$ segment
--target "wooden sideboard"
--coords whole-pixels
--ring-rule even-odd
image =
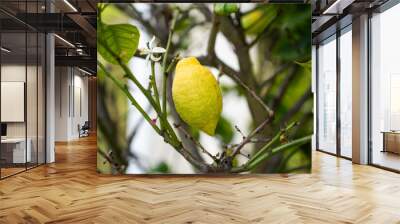
[[[400,154],[400,132],[398,131],[389,131],[387,132],[382,132],[383,136],[383,152],[390,152],[398,154]]]

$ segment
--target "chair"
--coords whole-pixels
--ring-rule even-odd
[[[78,126],[79,138],[83,137],[87,137],[89,135],[90,125],[89,121],[85,121],[85,123],[80,127],[79,123]]]

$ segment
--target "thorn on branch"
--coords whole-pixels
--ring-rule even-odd
[[[250,142],[251,142],[251,139],[261,131],[267,124],[271,122],[272,118],[273,117],[269,117],[266,119],[255,129],[246,137],[243,140],[235,149],[232,155],[232,157],[236,156],[244,146]]]
[[[223,73],[223,69],[221,65],[220,65],[218,69],[217,83],[219,84],[220,82],[220,78],[222,77]]]
[[[117,170],[118,172],[122,172],[123,171],[125,166],[124,166],[121,164],[119,164],[113,161],[112,155],[112,151],[110,151],[107,153],[106,153],[101,150],[96,151],[106,160],[103,164],[107,164],[105,163],[107,162]]]
[[[251,139],[245,144],[252,143],[263,143],[268,142],[272,139],[270,138],[263,138],[259,139],[255,138],[257,139]],[[227,144],[223,145],[224,150],[225,149],[229,148],[233,148],[237,147],[243,143],[241,142],[242,143],[231,144]],[[243,140],[247,139],[246,138],[245,135]]]
[[[271,140],[271,138],[263,138],[259,139],[251,139],[250,142],[253,143],[263,143],[267,142]]]
[[[149,92],[151,92],[151,83],[149,81],[148,86],[146,90]]]
[[[181,58],[179,54],[180,53],[176,54],[168,66],[165,72],[166,75],[168,75],[168,73],[172,71],[176,64]]]
[[[202,152],[206,154],[216,162],[217,162],[218,159],[210,153],[203,147],[199,141],[198,141],[179,124],[173,123],[174,127],[177,128],[182,131],[185,137],[191,140],[194,144],[198,146]]]
[[[237,125],[234,126],[237,132],[239,132],[242,137],[243,140],[247,138],[246,137],[242,131],[241,131]]]
[[[247,159],[251,159],[250,158],[251,155],[249,154],[245,154],[241,152],[240,151],[240,155],[241,155],[247,158]]]

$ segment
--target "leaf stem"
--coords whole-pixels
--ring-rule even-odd
[[[120,57],[112,51],[106,43],[98,39],[98,44],[105,48],[115,60],[119,66],[125,73],[124,77],[132,81],[139,89],[156,112],[160,120],[161,130],[157,125],[149,116],[138,103],[131,94],[127,86],[118,80],[114,76],[110,74],[102,63],[98,60],[98,65],[105,75],[111,79],[115,84],[120,89],[124,92],[130,101],[159,135],[163,137],[165,141],[178,151],[181,155],[195,167],[203,172],[216,171],[213,167],[203,162],[196,160],[190,152],[185,148],[172,127],[167,118],[166,98],[167,94],[167,81],[168,73],[172,68],[178,57],[175,57],[173,61],[167,66],[168,55],[172,41],[172,37],[178,15],[178,11],[175,10],[168,39],[166,51],[164,55],[162,67],[163,77],[163,96],[162,109],[160,104],[159,95],[155,80],[154,62],[152,65],[152,76],[150,81],[150,85],[154,90],[155,94],[155,98],[153,98],[151,91],[144,88],[142,84],[138,81],[126,63],[124,63]],[[99,22],[101,28],[101,19],[97,18]]]
[[[127,65],[122,62],[121,58],[112,51],[107,44],[98,39],[98,44],[102,45],[114,58],[118,63],[118,64],[123,70],[125,74],[125,77],[129,79],[134,82],[134,83],[140,90],[142,92],[149,102],[153,107],[159,116],[161,113],[161,108],[159,107],[158,106],[152,97],[149,91],[144,88],[143,86],[136,78],[132,73],[128,67]]]
[[[242,166],[235,168],[231,169],[233,170],[231,171],[235,173],[248,171],[252,170],[260,164],[267,159],[272,157],[272,156],[289,148],[290,148],[302,145],[310,141],[312,136],[305,136],[307,137],[300,138],[292,141],[286,144],[281,145],[275,148],[269,150],[252,160],[250,160],[245,164]]]
[[[238,154],[239,154],[241,149],[248,143],[250,142],[252,138],[262,130],[272,119],[272,117],[269,117],[266,119],[255,129],[246,137],[244,139],[241,144],[238,145],[235,149],[232,155],[232,157],[234,157]]]
[[[102,45],[116,60],[118,64],[123,70],[125,74],[125,77],[129,79],[134,82],[134,83],[144,95],[152,106],[162,121],[160,122],[164,122],[164,127],[168,128],[169,134],[168,132],[171,141],[173,141],[171,143],[174,147],[179,145],[181,143],[180,142],[176,134],[173,130],[167,119],[167,117],[161,112],[161,108],[159,106],[155,101],[148,90],[147,91],[136,78],[126,64],[123,63],[119,57],[119,56],[112,52],[108,46],[108,45],[98,40],[98,43]],[[160,131],[159,134],[164,137],[165,137],[162,131]],[[127,92],[130,94],[128,90]]]
[[[252,169],[257,166],[263,161],[268,158],[284,150],[292,147],[299,146],[308,142],[311,140],[311,136],[305,136],[307,137],[300,138],[292,141],[286,144],[282,145],[279,146],[273,149],[269,150],[269,152],[261,155],[248,165],[248,169]]]
[[[281,130],[265,145],[253,156],[251,160],[254,160],[261,155],[265,153],[266,149],[267,150],[273,145],[279,141],[281,135],[288,132],[291,129],[298,123],[294,122],[290,124],[285,128]],[[249,162],[251,162],[250,160]]]
[[[153,89],[154,93],[155,100],[158,105],[159,108],[161,108],[159,96],[159,94],[156,82],[155,73],[155,62],[151,62],[151,71],[150,82]],[[160,112],[164,113],[166,112],[162,111]]]
[[[161,131],[158,126],[153,123],[151,119],[141,106],[138,103],[131,94],[126,85],[123,84],[117,80],[114,76],[109,73],[103,64],[99,61],[98,60],[98,64],[100,68],[104,73],[104,74],[112,80],[117,86],[117,87],[123,91],[131,102],[133,106],[135,106],[145,119],[153,128],[158,134],[161,134]]]

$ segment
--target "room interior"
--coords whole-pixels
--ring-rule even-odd
[[[37,32],[31,29],[25,29],[25,32],[17,31],[2,31],[1,36],[1,42],[2,48],[0,60],[1,62],[1,108],[1,143],[0,147],[1,153],[1,178],[15,174],[37,166],[45,162],[45,105],[44,101],[45,95],[45,76],[43,67],[45,62],[44,55],[44,35]]]
[[[55,100],[56,98],[55,119],[56,128],[55,137],[55,142],[64,142],[79,139],[80,135],[80,130],[84,123],[89,121],[89,105],[88,101],[89,99],[89,83],[93,79],[77,68],[61,66],[56,66],[55,71],[57,74],[55,82],[56,84]],[[90,91],[94,92],[91,88]]]
[[[61,20],[52,17],[53,22],[48,24],[49,20],[35,15],[43,14],[52,10],[54,16],[59,11],[75,11],[63,2],[43,1],[6,1],[0,2],[0,41],[1,49],[0,64],[1,114],[0,179],[6,178],[46,163],[54,162],[54,142],[76,140],[96,130],[96,102],[95,98],[96,80],[94,76],[95,64],[90,52],[93,51],[83,35],[83,29],[70,18],[66,16],[65,20],[69,25],[59,26]],[[88,12],[88,19],[92,16],[89,12],[93,11],[94,5],[85,2],[79,6]],[[45,33],[55,31],[60,33],[50,38]],[[66,35],[73,40],[68,41]]]
[[[397,43],[400,34],[397,29],[392,29],[399,19],[400,5],[381,1],[371,5],[359,2],[354,2],[349,5],[338,1],[339,7],[342,11],[339,17],[331,17],[330,21],[321,26],[320,22],[330,17],[329,10],[335,7],[334,3],[329,4],[321,17],[315,17],[313,36],[314,47],[313,56],[316,62],[314,66],[317,98],[316,109],[317,113],[317,136],[316,140],[317,150],[362,164],[368,164],[396,172],[400,171],[399,105],[397,97],[399,93],[399,66],[395,58],[399,48]],[[351,136],[358,127],[353,127],[352,123],[357,121],[361,116],[363,120],[363,142],[370,142],[363,147],[365,152],[364,161],[359,162],[359,158],[351,158],[355,156],[360,157],[359,152],[353,151],[358,148],[351,145],[361,136]],[[365,26],[354,22],[354,12],[363,8],[368,16],[364,18]],[[357,64],[359,54],[363,57],[361,63],[365,63],[367,67],[362,69],[368,72],[364,77],[358,77],[353,74],[358,71]],[[353,111],[352,107],[362,111],[362,117],[357,111]],[[357,97],[360,88],[364,97]],[[365,40],[363,47],[359,47],[360,42]],[[360,102],[353,102],[354,98]]]
[[[372,163],[381,166],[396,170],[400,170],[400,102],[398,98],[400,91],[400,66],[397,60],[395,59],[400,47],[397,43],[400,37],[400,33],[395,29],[396,23],[400,18],[400,5],[397,5],[382,13],[374,15],[371,19],[372,38],[371,49],[374,53],[371,58],[372,62],[371,75],[371,115],[372,155]]]

